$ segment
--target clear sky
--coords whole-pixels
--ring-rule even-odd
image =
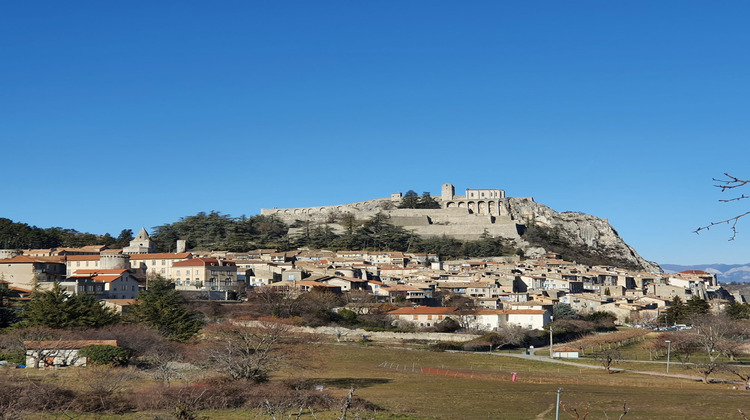
[[[750,217],[739,225],[739,237],[729,243],[730,229],[721,226],[696,236],[696,227],[746,211],[750,202],[718,203],[730,195],[712,187],[712,179],[726,172],[749,179],[750,89],[750,2],[742,1],[353,1],[28,1],[4,2],[0,9],[0,137],[3,147],[0,216],[41,227],[59,226],[98,234],[161,225],[201,211],[216,211],[234,216],[259,214],[261,208],[327,205],[359,201],[409,190],[439,194],[441,183],[452,182],[459,192],[466,188],[502,188],[510,196],[531,196],[558,211],[579,211],[606,219],[646,260],[681,264],[750,262]]]

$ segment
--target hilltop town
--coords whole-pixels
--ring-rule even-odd
[[[663,395],[679,397],[697,381],[750,390],[749,374],[738,362],[747,354],[748,295],[725,291],[715,275],[698,269],[669,274],[638,256],[605,221],[588,215],[558,213],[525,198],[526,216],[511,216],[520,207],[501,190],[467,190],[466,196],[456,196],[448,184],[451,201],[409,194],[378,201],[373,214],[335,207],[330,214],[318,209],[273,209],[272,214],[238,219],[203,213],[157,229],[153,236],[143,227],[134,237],[129,229],[107,244],[0,250],[0,390],[0,414],[172,412],[175,418],[191,418],[220,409],[237,409],[272,418],[336,413],[342,419],[351,407],[359,418],[375,418],[375,412],[450,418],[483,418],[491,406],[496,418],[544,418],[555,405],[548,402],[555,389],[582,387],[580,404],[588,404],[591,386],[660,414],[674,409],[682,400],[664,406]],[[32,385],[67,396],[64,405],[48,405],[11,367],[40,369]],[[550,249],[579,248],[567,257],[529,243],[539,224],[550,230]],[[434,407],[433,384],[468,401],[467,406]],[[465,235],[462,240],[439,237],[423,240],[403,229],[421,225],[427,238],[432,228]],[[478,397],[474,386],[524,398],[525,405]],[[609,264],[585,264],[568,257],[591,250]],[[638,389],[653,386],[656,374],[662,395],[644,399]],[[7,221],[20,238],[40,231]],[[377,388],[383,395],[362,390],[365,399],[353,396],[360,386]],[[671,356],[680,357],[679,374],[669,373]],[[206,244],[228,244],[236,250],[208,250]],[[637,370],[620,370],[612,365],[638,362]],[[476,195],[491,199],[483,204],[462,201]],[[309,246],[317,240],[333,245],[330,250]],[[600,374],[623,372],[614,383]],[[636,386],[622,387],[621,378],[630,378]],[[712,389],[722,402],[733,397]],[[428,208],[404,208],[410,200]],[[284,246],[247,249],[276,242]],[[427,406],[412,412],[414,402]],[[340,235],[330,233],[336,227],[345,229]],[[441,252],[422,252],[435,246]]]
[[[742,295],[731,296],[718,282],[715,275],[700,270],[672,274],[632,271],[612,266],[587,266],[564,260],[552,253],[522,260],[518,255],[468,260],[440,260],[436,254],[421,253],[351,250],[333,251],[305,249],[282,252],[272,249],[262,249],[239,253],[185,250],[185,242],[180,240],[174,253],[155,252],[154,244],[146,230],[142,229],[124,249],[108,249],[102,246],[71,248],[0,251],[0,284],[20,297],[29,297],[35,288],[48,289],[57,281],[68,293],[93,295],[120,312],[126,309],[153,278],[162,277],[172,282],[176,290],[193,299],[236,300],[267,290],[282,291],[292,297],[316,290],[342,295],[358,294],[356,299],[372,303],[385,302],[409,308],[407,318],[397,311],[393,315],[394,324],[412,323],[417,327],[432,327],[457,308],[450,306],[451,297],[466,297],[471,303],[471,329],[497,331],[509,323],[532,329],[540,329],[551,320],[554,306],[563,302],[582,314],[604,311],[615,315],[619,324],[655,324],[676,296],[684,302],[694,297],[706,300],[718,311],[735,300],[745,302]],[[437,315],[434,307],[448,307]]]

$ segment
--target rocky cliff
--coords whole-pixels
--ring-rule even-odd
[[[551,248],[555,248],[556,241],[558,246],[570,250],[574,248],[597,256],[604,260],[610,260],[632,268],[638,268],[650,272],[661,272],[659,265],[644,259],[620,237],[616,230],[609,224],[608,220],[577,212],[558,212],[529,198],[507,198],[505,202],[505,207],[512,220],[524,227],[519,238],[519,246],[524,249],[527,255],[546,251],[560,253],[559,249],[536,249],[534,241],[525,233],[539,227],[544,229],[545,235],[535,235],[546,237]]]
[[[498,199],[499,214],[480,214],[470,207],[447,207],[447,203],[436,197],[442,208],[438,209],[398,209],[399,199],[387,198],[375,199],[362,202],[331,206],[289,209],[263,209],[261,214],[277,217],[290,224],[300,221],[331,224],[335,232],[342,229],[334,223],[348,213],[360,220],[368,219],[378,213],[386,213],[392,223],[423,237],[447,236],[462,240],[476,240],[486,235],[505,238],[511,241],[529,257],[550,252],[561,254],[566,259],[589,265],[616,265],[624,268],[655,272],[663,271],[657,264],[644,259],[618,235],[607,220],[580,213],[558,212],[529,198],[514,197]]]

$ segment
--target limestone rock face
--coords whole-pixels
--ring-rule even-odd
[[[662,272],[661,268],[655,263],[644,260],[636,251],[622,240],[606,219],[602,219],[581,213],[567,212],[560,213],[542,204],[536,203],[532,198],[514,197],[499,199],[500,213],[495,215],[479,214],[466,207],[447,208],[440,198],[435,197],[443,207],[439,209],[397,209],[398,199],[383,198],[354,203],[330,206],[284,209],[263,209],[260,214],[277,217],[290,225],[296,221],[309,221],[317,223],[329,223],[334,230],[338,232],[336,222],[343,215],[350,214],[360,220],[368,219],[379,213],[385,213],[394,225],[402,227],[423,237],[437,237],[445,235],[461,240],[477,240],[483,235],[506,238],[514,242],[528,256],[543,255],[546,251],[525,241],[519,233],[530,223],[557,229],[567,242],[585,247],[615,261],[626,261],[649,272]]]
[[[574,212],[557,212],[547,206],[535,202],[529,198],[509,198],[504,202],[509,215],[519,224],[535,223],[546,227],[559,229],[564,237],[574,244],[581,245],[600,251],[615,258],[624,259],[636,265],[643,267],[645,271],[654,272],[662,272],[661,268],[656,263],[645,260],[619,236],[617,232],[609,223],[607,219],[602,219],[586,214]]]

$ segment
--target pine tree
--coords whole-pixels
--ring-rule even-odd
[[[158,331],[167,338],[174,341],[186,341],[196,334],[201,328],[202,323],[197,312],[189,310],[185,305],[182,297],[174,288],[172,283],[158,275],[154,280],[150,281],[148,290],[139,293],[135,304],[131,306],[128,316],[128,321],[142,323]]]
[[[685,306],[679,296],[675,296],[672,300],[670,305],[665,314],[665,323],[670,324],[683,323],[685,316]]]
[[[710,304],[696,295],[694,295],[689,299],[688,299],[685,305],[685,314],[684,319],[689,320],[696,316],[703,315],[708,313],[710,309]]]
[[[21,311],[22,326],[43,326],[54,329],[84,327],[91,327],[95,328],[116,323],[119,319],[118,315],[112,311],[105,308],[101,302],[91,295],[68,295],[57,281],[51,290],[42,290],[36,286],[30,300]]]

